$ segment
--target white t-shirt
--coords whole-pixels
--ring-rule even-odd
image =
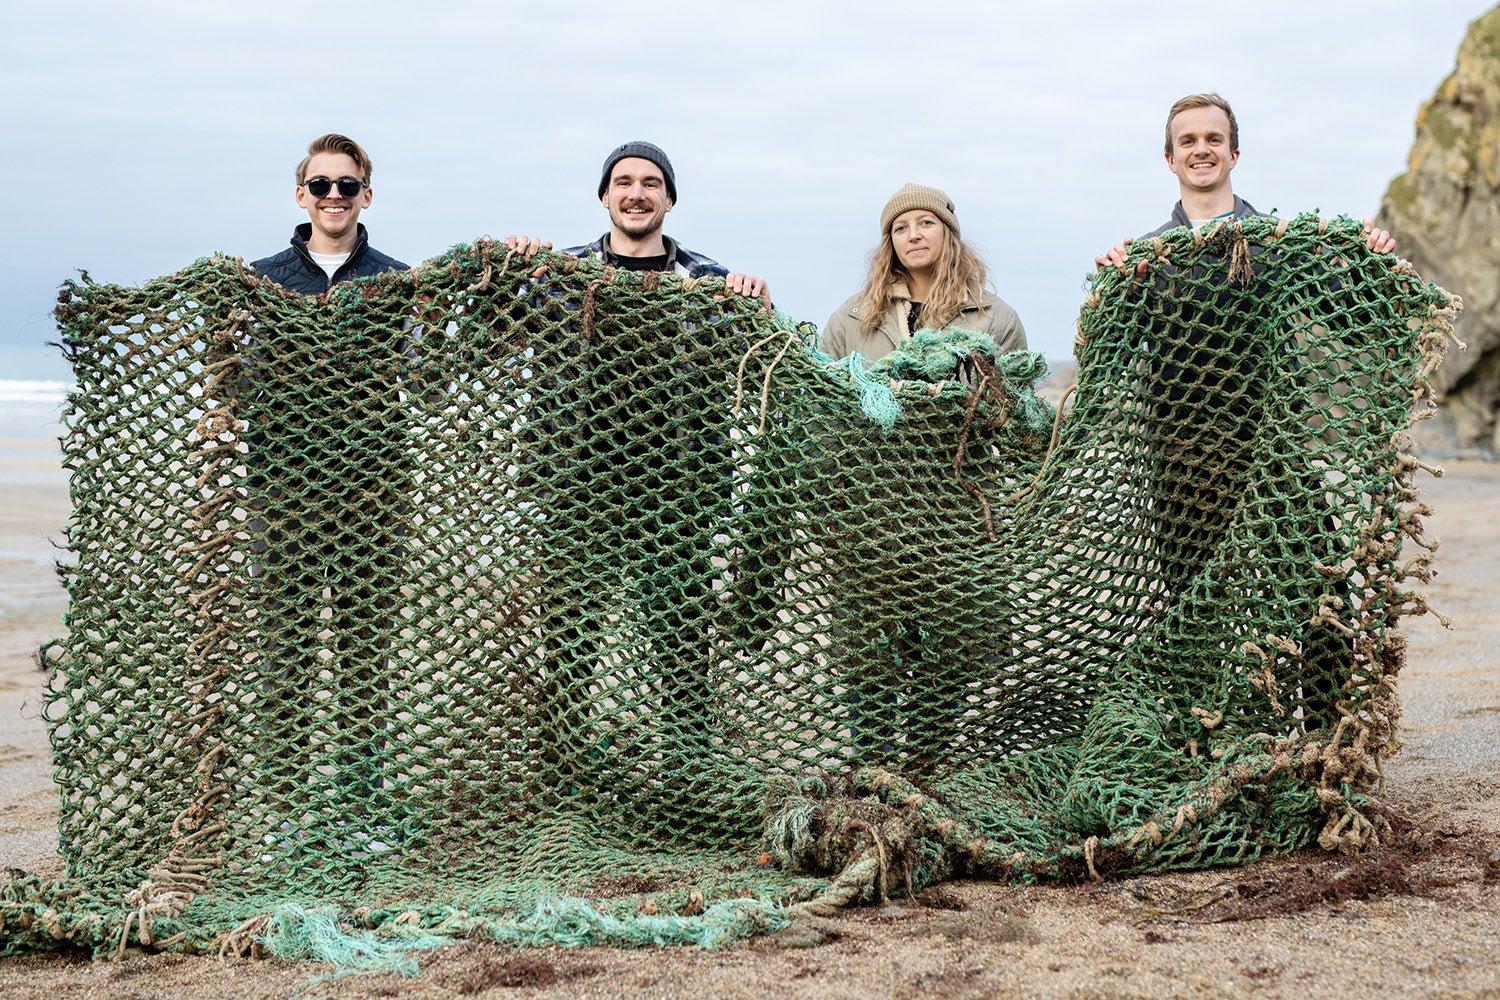
[[[336,272],[350,257],[350,253],[338,254],[323,254],[308,250],[309,255],[325,272],[331,282]]]
[[[1217,216],[1207,219],[1188,219],[1193,230],[1198,230],[1215,222],[1222,220],[1233,218],[1233,209]]]

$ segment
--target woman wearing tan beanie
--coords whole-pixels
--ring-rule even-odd
[[[821,351],[837,359],[859,352],[870,363],[878,361],[919,329],[964,329],[990,334],[1001,351],[1026,349],[1025,331],[1012,307],[985,289],[988,270],[976,254],[962,242],[952,201],[939,189],[907,183],[888,201],[881,214],[881,242],[872,255],[870,270],[864,289],[844,302],[830,318],[818,341]]]

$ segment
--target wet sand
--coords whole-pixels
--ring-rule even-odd
[[[420,977],[356,977],[308,986],[319,967],[136,953],[117,963],[47,955],[0,961],[0,994],[9,997],[260,997],[299,996],[778,997],[1348,997],[1353,996],[1500,997],[1500,636],[1500,464],[1450,463],[1444,479],[1419,478],[1425,498],[1435,509],[1427,534],[1442,541],[1429,600],[1456,622],[1448,632],[1434,618],[1408,619],[1409,663],[1402,677],[1405,750],[1387,763],[1387,803],[1430,831],[1411,846],[1343,859],[1315,850],[1241,869],[1146,877],[1086,886],[1022,886],[969,882],[935,886],[913,904],[856,910],[847,916],[715,954],[681,948],[634,951],[541,949],[521,951],[472,942],[425,956]],[[64,599],[48,564],[67,515],[66,481],[45,454],[22,446],[0,456],[0,684],[0,864],[56,872],[56,807],[34,650],[60,630]]]

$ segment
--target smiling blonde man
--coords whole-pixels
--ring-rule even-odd
[[[310,222],[296,226],[288,250],[252,263],[260,275],[297,293],[321,295],[339,282],[381,273],[409,269],[407,265],[370,247],[365,227],[357,219],[372,200],[370,159],[359,144],[347,136],[332,133],[314,139],[296,170],[295,202],[308,213]]]
[[[1179,182],[1180,198],[1167,222],[1140,238],[1152,238],[1181,227],[1197,229],[1224,219],[1265,216],[1232,190],[1231,174],[1240,156],[1238,123],[1228,102],[1215,92],[1188,95],[1173,104],[1166,120],[1164,152],[1166,163]],[[1372,219],[1365,219],[1365,233],[1369,249],[1382,253],[1394,252],[1395,244],[1388,232],[1374,228]],[[1095,258],[1096,265],[1123,267],[1131,240],[1126,240]]]

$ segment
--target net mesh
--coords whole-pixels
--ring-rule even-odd
[[[228,258],[209,258],[136,290],[82,280],[64,286],[57,315],[77,377],[62,445],[72,484],[67,637],[46,651],[65,877],[50,883],[12,872],[0,904],[0,942],[8,953],[60,945],[250,951],[275,938],[277,912],[334,913],[342,927],[529,941],[720,942],[854,902],[898,895],[952,874],[1063,879],[1238,863],[1312,842],[1352,850],[1382,835],[1366,797],[1396,740],[1399,616],[1426,607],[1405,583],[1426,577],[1423,535],[1403,433],[1449,332],[1456,301],[1397,261],[1367,252],[1355,223],[1246,221],[1136,244],[1144,274],[1097,274],[1079,320],[1077,394],[1064,421],[1031,388],[1045,366],[1026,352],[991,358],[971,335],[924,335],[880,365],[832,361],[807,346],[809,331],[723,292],[722,283],[627,273],[556,255],[525,261],[488,242],[459,247],[413,271],[340,285],[318,300],[283,292]]]

